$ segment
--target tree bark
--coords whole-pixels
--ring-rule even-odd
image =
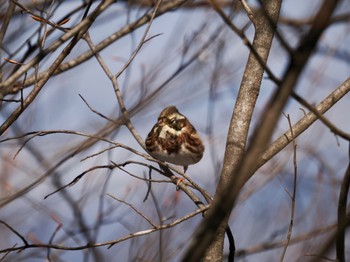
[[[241,162],[244,156],[250,123],[259,93],[264,71],[264,66],[260,63],[266,64],[271,47],[275,31],[275,25],[277,22],[281,5],[281,0],[263,1],[263,9],[265,12],[254,14],[255,35],[252,45],[253,50],[251,50],[242,80],[237,99],[232,116],[227,142],[223,168],[215,196],[226,187],[233,172]],[[223,250],[225,235],[225,230],[229,217],[225,218],[219,229],[215,234],[215,239],[209,247],[205,256],[204,261],[222,261],[223,257]]]
[[[242,106],[242,111],[236,111],[236,107],[231,122],[227,139],[223,170],[222,175],[216,197],[204,220],[199,227],[193,240],[183,258],[183,261],[199,261],[213,240],[217,230],[222,224],[225,218],[230,214],[241,189],[251,176],[256,172],[258,165],[257,159],[261,156],[267,147],[282,111],[292,92],[297,83],[299,78],[311,56],[323,32],[329,25],[330,19],[338,3],[338,0],[325,0],[314,19],[313,23],[309,31],[301,42],[296,50],[291,53],[289,64],[284,74],[282,79],[278,84],[279,87],[272,96],[263,113],[258,124],[253,133],[251,142],[244,155],[240,155],[242,160],[237,162],[234,158],[236,147],[243,145],[237,144],[236,138],[232,135],[236,134],[235,125],[240,126],[245,125],[244,121],[235,123],[235,115],[239,113],[245,114],[251,108]],[[267,13],[275,14],[277,19],[279,13],[280,1],[269,1],[265,4]],[[254,70],[249,73],[254,75]],[[223,182],[227,177],[227,183]],[[254,85],[249,88],[254,89]],[[271,15],[271,19],[275,16]]]

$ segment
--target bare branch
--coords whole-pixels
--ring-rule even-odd
[[[346,211],[347,207],[350,184],[350,145],[349,143],[348,160],[349,162],[342,181],[341,188],[339,195],[338,206],[337,230],[336,243],[336,260],[339,261],[346,261],[345,250],[345,234],[347,226],[346,227],[346,222],[347,218]]]
[[[349,141],[350,141],[350,134],[347,133],[338,128],[333,124],[332,124],[330,120],[329,120],[321,113],[314,107],[311,105],[304,99],[300,96],[294,91],[293,94],[293,98],[297,100],[298,102],[309,110],[314,114],[316,115],[318,119],[328,127],[332,132],[341,137]]]
[[[8,224],[5,221],[1,220],[0,219],[0,223],[7,227],[8,228],[16,235],[22,240],[25,246],[28,246],[28,242],[26,240],[21,234]]]
[[[152,233],[157,231],[166,229],[171,228],[197,215],[207,210],[210,206],[206,205],[187,215],[175,220],[172,222],[158,227],[140,231],[133,233],[127,235],[118,239],[113,240],[104,242],[96,243],[89,243],[85,245],[77,246],[67,246],[51,244],[30,244],[23,246],[8,248],[0,250],[0,253],[3,253],[19,251],[24,249],[39,248],[46,248],[62,250],[79,250],[88,249],[94,247],[108,246],[109,248],[116,244],[127,240],[133,238],[140,236],[148,235]]]
[[[155,228],[157,228],[157,225],[152,222],[147,216],[142,213],[136,208],[131,204],[125,201],[115,197],[112,195],[107,193],[108,196],[119,202],[126,204],[128,206],[135,212],[139,215],[145,220],[152,226]]]
[[[321,114],[323,114],[329,110],[333,106],[350,91],[350,78],[348,78],[340,85],[330,94],[325,98],[315,107],[317,111]],[[292,141],[291,137],[291,133],[292,132],[288,131],[282,135],[277,139],[266,149],[261,158],[258,162],[257,169],[259,168],[284,148]],[[310,112],[302,118],[293,126],[293,131],[296,138],[301,134],[315,122],[319,118],[314,113]]]
[[[56,70],[67,55],[77,42],[89,28],[96,18],[98,16],[110,5],[115,1],[112,0],[104,0],[91,14],[91,15],[82,21],[76,26],[63,35],[49,47],[41,51],[41,54],[36,56],[30,61],[21,67],[13,74],[9,78],[4,81],[0,83],[1,96],[6,95],[11,89],[11,87],[17,79],[31,68],[36,65],[48,54],[56,50],[63,43],[67,41],[72,37],[79,34],[80,36],[69,44],[67,50],[61,54],[51,68],[47,71],[40,77],[38,77],[38,81],[43,84],[46,83],[48,76],[53,75]],[[4,130],[0,129],[2,132]],[[34,79],[36,80],[36,76]]]
[[[91,107],[81,94],[79,94],[79,96],[88,107],[91,111],[104,119],[105,119],[111,122],[115,123],[114,121],[101,113]]]
[[[280,259],[281,262],[283,261],[288,247],[291,240],[292,231],[294,223],[295,205],[296,194],[297,184],[297,144],[296,144],[291,122],[290,117],[289,115],[285,115],[288,121],[289,128],[292,136],[293,154],[293,162],[294,170],[293,191],[291,195],[291,203],[292,201],[291,207],[290,222],[288,230],[287,237],[282,253]]]

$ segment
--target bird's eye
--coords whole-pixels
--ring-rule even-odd
[[[172,118],[171,120],[170,118],[170,124],[177,124],[177,119],[176,118]]]

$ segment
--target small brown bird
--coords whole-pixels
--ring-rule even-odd
[[[158,121],[151,130],[145,142],[146,147],[150,155],[157,159],[174,164],[184,166],[184,172],[186,172],[188,166],[196,163],[200,161],[204,152],[204,146],[196,130],[187,118],[179,112],[175,106],[168,106],[159,114]]]

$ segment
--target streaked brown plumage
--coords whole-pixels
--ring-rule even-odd
[[[160,114],[158,118],[158,122],[154,125],[145,142],[148,152],[157,159],[178,165],[184,166],[184,170],[186,171],[188,166],[196,163],[200,161],[203,155],[204,150],[204,146],[196,130],[187,118],[180,113],[175,106],[167,106]]]

